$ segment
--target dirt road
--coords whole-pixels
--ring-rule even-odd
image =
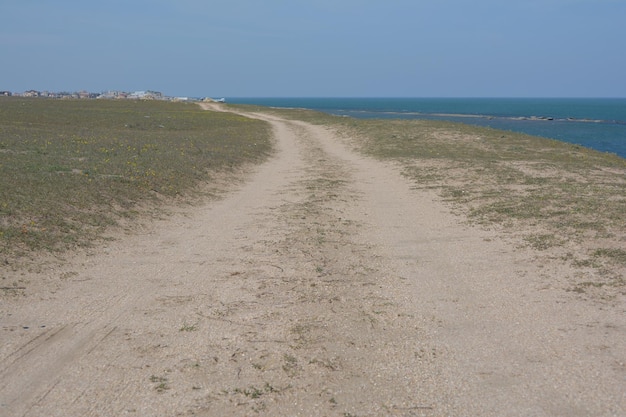
[[[392,167],[358,155],[325,128],[258,114],[274,126],[278,153],[226,197],[155,223],[149,230],[111,243],[90,256],[73,258],[68,266],[40,273],[41,284],[29,283],[25,296],[0,298],[0,416],[374,416],[626,416],[626,323],[623,299],[605,303],[586,302],[563,290],[563,281],[570,272],[560,263],[536,265],[531,254],[489,232],[465,226],[432,194],[416,189]]]

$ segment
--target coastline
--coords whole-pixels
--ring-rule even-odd
[[[626,99],[613,98],[609,99],[535,99],[529,98],[511,99],[431,98],[246,98],[229,98],[227,102],[235,104],[255,104],[272,107],[310,109],[340,116],[360,118],[445,120],[522,133],[576,144],[603,152],[614,153],[626,159]]]

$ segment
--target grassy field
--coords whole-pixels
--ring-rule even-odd
[[[209,195],[211,183],[248,163],[262,162],[271,151],[271,131],[266,123],[230,114],[204,111],[194,104],[141,101],[56,100],[0,98],[0,262],[6,262],[19,256],[88,245],[110,226],[158,208],[161,203]],[[434,190],[460,215],[472,223],[516,237],[543,256],[561,259],[580,268],[574,290],[584,292],[591,288],[610,287],[624,293],[626,286],[626,159],[569,144],[515,133],[448,122],[397,120],[356,120],[303,110],[281,110],[247,106],[233,106],[240,110],[269,112],[333,128],[361,153],[399,164],[417,188]]]
[[[212,193],[211,185],[217,178],[241,169],[246,164],[260,162],[271,152],[271,131],[266,123],[231,114],[205,111],[195,104],[157,101],[71,100],[9,98],[0,98],[0,261],[7,263],[12,259],[45,251],[60,251],[89,244],[100,237],[105,229],[123,220],[132,219],[174,199],[187,200]]]
[[[472,223],[520,238],[525,245],[538,251],[539,255],[561,259],[579,268],[581,273],[573,287],[575,291],[584,292],[591,288],[612,287],[623,293],[626,289],[626,159],[558,141],[505,131],[448,122],[417,120],[363,120],[331,116],[304,110],[274,110],[282,116],[331,126],[346,138],[358,138],[350,142],[354,148],[373,157],[398,163],[417,188],[434,190],[459,214]]]

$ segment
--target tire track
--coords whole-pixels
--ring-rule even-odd
[[[257,170],[248,182],[222,200],[196,208],[157,224],[154,229],[111,245],[106,251],[76,263],[75,282],[68,282],[47,299],[12,304],[10,318],[3,317],[2,329],[19,329],[18,319],[47,324],[46,329],[26,340],[23,332],[3,331],[10,339],[0,364],[0,416],[190,415],[353,416],[536,415],[620,415],[624,409],[624,363],[619,336],[625,327],[619,313],[586,310],[543,289],[546,269],[530,264],[522,251],[498,241],[496,235],[462,226],[433,195],[416,190],[391,167],[354,154],[327,128],[256,113],[274,127],[278,155]]]
[[[166,224],[165,232],[155,231],[153,236],[140,236],[112,245],[110,253],[90,260],[90,267],[79,269],[74,283],[57,292],[55,297],[38,305],[28,304],[10,314],[14,321],[26,317],[54,318],[55,326],[51,325],[42,333],[18,345],[0,361],[0,414],[13,416],[38,415],[45,409],[62,409],[64,405],[75,402],[87,392],[83,388],[72,398],[64,398],[74,385],[81,386],[71,380],[82,373],[85,362],[102,360],[102,350],[116,349],[106,341],[114,336],[117,344],[122,329],[128,328],[128,320],[141,320],[137,312],[150,310],[150,306],[162,304],[158,301],[170,291],[169,284],[184,285],[186,280],[181,277],[180,264],[184,264],[186,275],[197,275],[203,272],[205,262],[212,262],[207,253],[194,251],[196,244],[206,246],[206,237],[215,234],[224,239],[224,245],[214,239],[207,249],[225,254],[233,250],[227,245],[237,241],[237,230],[246,229],[253,212],[264,206],[276,188],[281,186],[291,172],[297,172],[298,157],[295,149],[291,149],[289,143],[281,143],[278,158],[286,162],[268,164],[257,173],[256,179],[222,201],[207,209],[209,214],[200,212],[201,219],[190,220],[209,222],[198,227],[187,218],[177,219],[179,225]],[[195,241],[188,240],[191,229],[196,233]],[[80,375],[87,380],[94,379],[98,375]],[[51,400],[55,392],[63,397]],[[290,133],[276,132],[281,138]],[[178,284],[172,282],[171,277],[178,277]],[[168,242],[164,248],[159,242]]]

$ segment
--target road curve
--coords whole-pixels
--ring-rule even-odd
[[[146,231],[114,241],[89,256],[74,256],[63,269],[44,272],[41,286],[21,298],[1,298],[0,416],[249,416],[626,416],[626,330],[623,307],[607,308],[579,300],[550,284],[551,278],[569,273],[561,266],[536,264],[530,254],[490,232],[466,226],[433,194],[416,188],[393,167],[360,155],[328,128],[261,113],[248,115],[272,123],[278,153],[223,199],[188,209],[156,223]]]

